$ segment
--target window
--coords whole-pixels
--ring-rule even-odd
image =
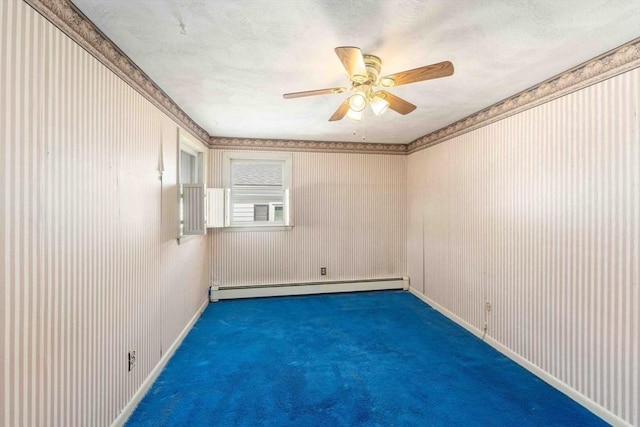
[[[178,237],[194,234],[206,234],[204,218],[203,197],[204,199],[204,150],[202,146],[192,139],[184,132],[179,129],[178,136],[178,154],[177,171],[178,203],[178,216],[179,220],[178,229]]]
[[[224,185],[228,192],[226,215],[227,226],[239,227],[272,226],[290,226],[289,197],[289,191],[291,184],[291,156],[277,153],[225,153],[223,167]]]
[[[191,183],[202,183],[202,154],[195,151],[187,145],[181,144],[180,151],[180,184]]]

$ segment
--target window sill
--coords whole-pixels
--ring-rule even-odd
[[[293,229],[293,225],[274,225],[270,226],[232,226],[220,228],[213,228],[213,230],[224,230],[232,232],[241,232],[262,231],[260,232],[269,231],[289,231]]]

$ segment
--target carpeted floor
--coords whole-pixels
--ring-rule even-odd
[[[129,420],[129,426],[474,426],[585,426],[606,425],[603,421],[435,311],[408,292],[398,291],[227,301],[210,304]]]

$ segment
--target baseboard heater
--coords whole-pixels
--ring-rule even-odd
[[[220,287],[212,286],[210,296],[212,302],[227,299],[304,295],[316,294],[384,290],[392,290],[396,289],[409,290],[409,281],[408,277],[402,277],[400,278],[388,278],[359,280],[294,283],[259,285],[233,286],[224,286]]]

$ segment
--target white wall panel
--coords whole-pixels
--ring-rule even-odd
[[[291,192],[293,229],[289,231],[234,231],[226,229],[209,230],[211,238],[212,277],[224,286],[360,279],[390,277],[400,277],[405,274],[406,260],[405,238],[406,234],[406,157],[390,155],[311,153],[293,152],[293,187]],[[222,150],[211,150],[211,185],[222,186]],[[321,266],[327,267],[327,276],[320,276]]]
[[[209,253],[205,238],[196,238],[184,245],[177,246],[177,197],[175,172],[177,125],[29,7],[17,0],[0,1],[0,172],[2,176],[0,198],[0,273],[3,281],[0,290],[0,426],[90,426],[108,425],[114,420],[206,298]],[[139,359],[132,372],[127,372],[127,351],[134,348]],[[164,182],[159,180],[159,159],[162,151],[165,165]]]
[[[631,425],[640,425],[639,411],[640,303],[640,205],[640,157],[639,122],[640,70],[637,69],[414,154],[408,157],[408,270],[412,286],[466,322],[481,330],[486,318],[489,336]],[[488,315],[483,311],[485,301],[491,301],[494,310]]]

